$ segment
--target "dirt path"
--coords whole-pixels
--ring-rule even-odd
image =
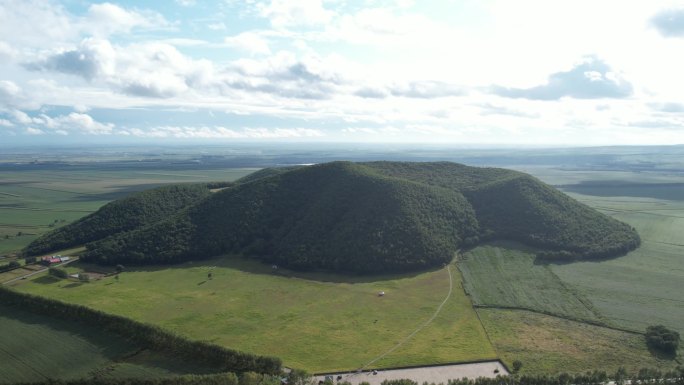
[[[442,309],[449,299],[452,293],[453,289],[453,281],[451,272],[449,264],[446,269],[449,277],[449,289],[448,293],[446,297],[438,307],[432,317],[422,324],[419,327],[393,347],[384,353],[370,361],[357,370],[359,371],[364,370],[374,363],[378,361],[393,352],[400,347],[409,340],[416,334],[427,326],[438,316]]]
[[[34,275],[42,273],[50,269],[48,267],[37,271],[9,280],[2,283],[3,285],[7,285],[16,281],[20,280],[25,279]],[[79,260],[77,259],[79,258],[75,257],[67,261],[57,265],[51,267],[60,267],[65,266],[73,262]]]

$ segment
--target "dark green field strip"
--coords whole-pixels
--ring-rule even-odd
[[[0,209],[7,210],[14,210],[37,211],[60,212],[70,212],[85,213],[89,213],[93,211],[91,210],[66,209],[61,209],[39,208],[34,208],[16,207],[4,206],[0,205]]]
[[[49,226],[47,225],[28,225],[20,224],[4,223],[0,223],[0,228],[49,228]]]
[[[0,361],[0,371],[3,375],[1,381],[9,382],[42,380],[48,377],[57,378],[73,378],[84,377],[91,371],[105,364],[111,359],[121,355],[132,348],[120,339],[104,334],[93,328],[87,328],[21,311],[17,309],[0,305],[0,343],[0,349],[6,357]]]
[[[40,187],[30,186],[26,186],[23,188],[30,189],[40,190],[47,191],[65,193],[79,195],[97,195],[96,193],[88,192],[83,192],[67,190]]]

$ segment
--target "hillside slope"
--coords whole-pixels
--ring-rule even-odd
[[[589,208],[527,174],[503,169],[470,167],[448,162],[430,163],[375,162],[365,163],[333,162],[313,166],[264,171],[185,206],[179,205],[156,220],[99,239],[87,245],[86,260],[111,264],[173,263],[231,253],[255,257],[264,261],[299,269],[326,269],[357,272],[406,271],[441,265],[451,260],[455,251],[492,238],[513,239],[545,249],[542,256],[558,258],[592,258],[614,256],[639,246],[639,236],[632,228]]]
[[[156,262],[173,262],[230,252],[256,256],[267,261],[300,269],[317,268],[362,272],[384,270],[410,270],[448,262],[459,245],[477,235],[477,224],[473,209],[459,192],[376,174],[366,167],[349,163],[334,163],[328,165],[303,168],[226,189],[175,217],[132,233],[106,239],[90,246],[85,258],[101,262],[111,262],[111,256],[116,255],[116,261],[135,262],[153,255]]]
[[[181,184],[161,187],[135,193],[127,197],[107,204],[94,213],[90,214],[75,222],[45,234],[27,246],[24,252],[30,255],[34,255],[75,246],[98,240],[114,234],[131,230],[155,222],[210,195],[209,186],[205,184]]]

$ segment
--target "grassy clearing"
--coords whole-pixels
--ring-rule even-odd
[[[52,229],[74,221],[94,211],[111,200],[117,199],[136,191],[171,183],[222,181],[231,181],[255,171],[255,169],[231,168],[216,170],[185,170],[181,172],[151,169],[141,170],[78,170],[72,171],[61,169],[47,171],[43,170],[0,171],[0,254],[10,253],[21,249],[43,233]]]
[[[535,255],[529,250],[514,244],[497,243],[478,247],[465,253],[459,262],[459,267],[463,273],[465,290],[469,293],[474,304],[490,306],[528,309],[574,319],[601,322],[601,318],[587,299],[567,286],[545,265],[534,264]]]
[[[642,332],[648,325],[663,324],[684,334],[684,285],[684,237],[684,204],[680,202],[621,198],[616,202],[609,202],[592,197],[580,197],[588,204],[603,208],[604,212],[635,227],[642,237],[643,243],[640,248],[621,258],[598,262],[585,262],[553,266],[553,270],[561,279],[571,284],[588,297],[599,311],[617,325]]]
[[[117,281],[112,277],[86,284],[60,281],[44,276],[21,282],[18,290],[80,304],[162,326],[186,336],[253,353],[278,356],[288,365],[314,371],[348,370],[357,368],[388,350],[431,316],[447,294],[449,285],[446,269],[411,275],[360,277],[312,273],[302,274],[281,270],[274,274],[268,265],[237,258],[225,258],[161,268],[150,268],[124,272]],[[459,274],[454,270],[455,288],[449,301],[438,318],[400,349],[379,362],[378,366],[402,366],[493,358],[495,354],[464,293],[458,289],[460,282]],[[387,293],[383,298],[376,295],[381,289]],[[208,279],[209,270],[214,277]]]
[[[499,355],[511,367],[513,360],[520,360],[523,364],[522,374],[545,374],[565,372],[572,373],[584,372],[591,369],[613,372],[621,366],[632,372],[644,367],[670,369],[679,365],[676,361],[658,359],[647,350],[644,337],[638,334],[634,334],[526,311],[491,309],[477,309],[480,317]]]
[[[77,325],[25,312],[15,308],[0,305],[0,374],[0,383],[28,382],[44,380],[48,378],[63,379],[109,377],[124,377],[155,378],[172,375],[207,372],[208,368],[189,368],[181,361],[163,356],[149,351],[142,351],[136,346],[116,336],[103,332],[96,327]]]

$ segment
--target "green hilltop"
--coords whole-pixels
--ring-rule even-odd
[[[212,193],[207,185],[183,185],[150,190],[110,204],[80,221],[52,232],[28,246],[28,253],[72,245],[60,240],[87,244],[84,260],[107,264],[139,264],[174,263],[232,253],[298,269],[324,269],[365,273],[384,271],[411,271],[441,265],[450,261],[455,251],[492,239],[512,239],[538,247],[543,257],[569,259],[602,258],[623,254],[637,247],[641,242],[635,230],[578,202],[527,174],[504,169],[471,167],[447,162],[430,163],[376,162],[363,163],[333,162],[311,166],[262,170]]]

